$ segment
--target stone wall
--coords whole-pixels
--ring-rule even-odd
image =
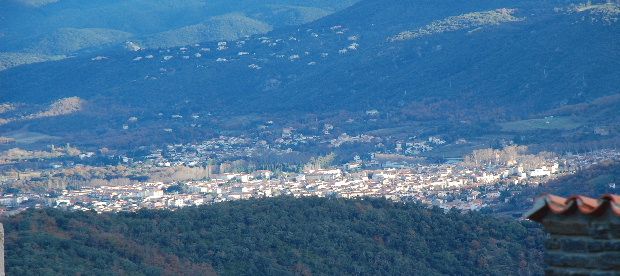
[[[554,214],[550,212],[542,220],[545,230],[549,233],[549,237],[545,244],[546,250],[545,261],[548,266],[546,270],[546,275],[620,275],[620,218],[607,209],[606,213],[596,216],[585,215],[577,211],[567,214]]]

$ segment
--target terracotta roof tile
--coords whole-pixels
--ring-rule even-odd
[[[609,195],[605,195],[601,198],[603,198],[609,201],[611,206],[612,211],[617,215],[620,216],[620,195],[607,194]]]
[[[573,196],[569,198],[566,200],[566,204],[569,205],[573,202],[577,204],[576,205],[579,210],[582,214],[592,214],[595,212],[599,211],[599,207],[603,204],[597,199],[591,198],[589,197],[581,196],[577,195],[579,196]]]
[[[620,195],[607,194],[598,199],[588,197],[579,195],[573,196],[566,198],[554,195],[548,194],[540,197],[536,200],[533,208],[523,216],[531,220],[540,221],[549,211],[556,214],[570,214],[575,210],[585,215],[596,216],[604,214],[607,209],[610,209],[615,215],[620,216]]]

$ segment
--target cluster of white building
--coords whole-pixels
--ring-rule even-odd
[[[58,197],[48,198],[46,202],[49,206],[81,210],[94,210],[99,212],[118,211],[134,211],[142,208],[157,209],[171,209],[188,206],[217,203],[225,201],[286,195],[297,197],[311,196],[352,198],[357,197],[382,197],[394,200],[413,200],[448,208],[478,209],[488,205],[497,200],[499,196],[499,190],[477,191],[476,187],[505,183],[506,188],[513,184],[539,183],[562,174],[573,173],[577,170],[595,165],[604,160],[620,160],[620,153],[616,151],[603,151],[584,155],[570,155],[557,160],[552,160],[536,169],[525,170],[518,163],[511,166],[488,168],[468,168],[458,164],[418,165],[410,168],[369,170],[363,170],[353,164],[348,164],[348,168],[356,168],[351,170],[336,168],[317,170],[309,170],[302,173],[285,173],[277,177],[270,171],[263,170],[250,173],[231,173],[214,175],[211,179],[200,181],[191,181],[180,183],[144,183],[137,186],[117,186],[85,187],[79,190],[66,190]]]
[[[30,194],[6,195],[0,197],[0,204],[11,209],[24,208],[24,204],[30,207],[40,207],[45,206],[75,210],[92,210],[100,212],[134,211],[145,208],[150,209],[174,209],[182,207],[216,203],[226,201],[287,195],[297,197],[309,196],[354,198],[359,197],[382,197],[393,200],[412,200],[445,208],[478,209],[497,202],[501,191],[522,185],[543,182],[560,175],[573,173],[600,163],[606,160],[620,160],[620,152],[613,150],[606,150],[585,154],[567,155],[561,158],[551,160],[537,168],[526,170],[519,163],[508,166],[480,167],[474,168],[463,166],[463,163],[417,165],[407,168],[388,168],[372,170],[365,170],[361,162],[347,164],[341,168],[335,168],[316,170],[308,170],[301,173],[283,173],[276,176],[272,171],[262,170],[251,173],[229,173],[213,175],[210,179],[177,183],[157,183],[145,182],[137,185],[115,186],[83,187],[79,189],[65,190],[55,195]],[[494,190],[487,187],[502,187]]]

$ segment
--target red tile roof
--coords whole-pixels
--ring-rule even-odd
[[[588,197],[579,195],[573,196],[566,198],[549,194],[540,197],[535,201],[535,205],[529,212],[525,214],[525,217],[531,220],[540,222],[549,211],[553,213],[567,215],[572,214],[575,210],[585,215],[594,216],[603,215],[608,208],[615,216],[620,216],[620,195],[607,194],[598,199]]]

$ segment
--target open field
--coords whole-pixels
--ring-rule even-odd
[[[466,155],[470,154],[472,151],[480,149],[489,148],[497,141],[502,140],[510,140],[512,137],[508,135],[498,135],[493,134],[489,135],[485,135],[470,139],[463,143],[455,143],[439,147],[431,151],[422,153],[421,156],[429,158],[436,158],[457,159],[461,158]]]

